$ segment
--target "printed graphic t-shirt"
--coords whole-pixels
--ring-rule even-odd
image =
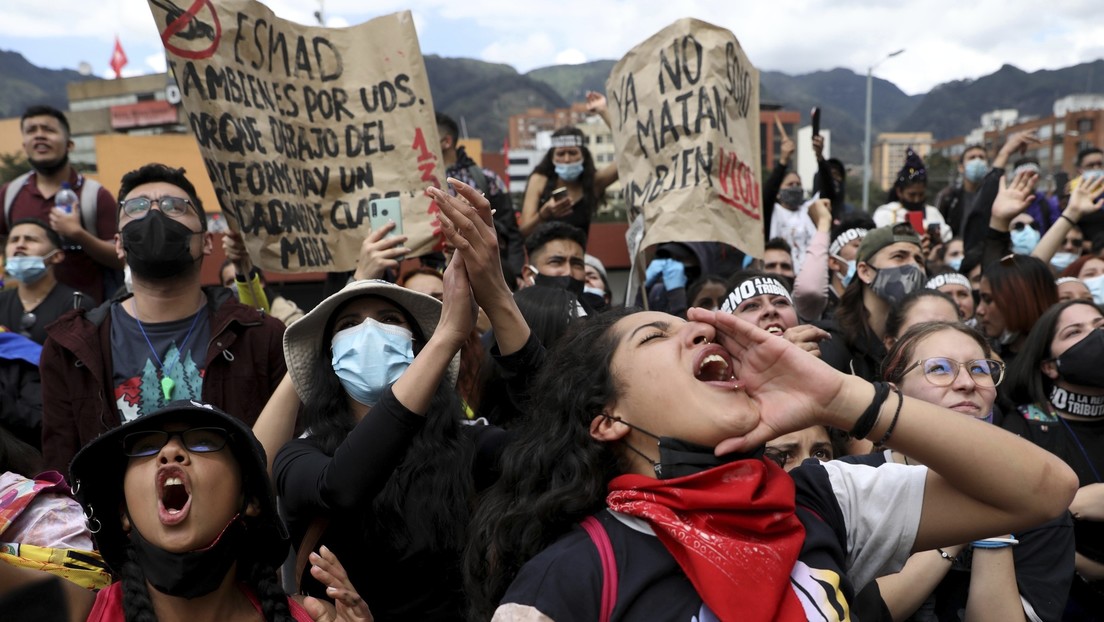
[[[139,322],[121,307],[119,302],[111,307],[111,339],[114,395],[117,407],[125,423],[152,412],[172,401],[184,399],[201,399],[205,357],[211,329],[206,305],[195,314],[179,320],[160,323]],[[170,384],[171,390],[167,400],[164,389]],[[162,383],[166,377],[172,382]]]

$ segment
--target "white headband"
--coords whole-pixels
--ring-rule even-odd
[[[927,283],[926,288],[935,290],[947,285],[959,285],[964,287],[969,290],[972,288],[969,278],[967,276],[957,273],[947,273],[934,276]]]
[[[863,238],[869,231],[863,228],[853,228],[841,232],[832,242],[829,248],[829,253],[833,255],[838,255],[843,246],[853,240]]]
[[[792,303],[791,295],[781,281],[771,277],[754,277],[741,282],[727,297],[721,306],[721,310],[727,313],[734,313],[742,302],[751,298],[762,295],[774,295],[783,296]]]
[[[583,137],[573,134],[564,134],[566,135],[555,136],[551,137],[551,144],[553,148],[570,147],[583,147]]]

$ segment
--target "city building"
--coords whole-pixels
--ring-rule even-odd
[[[1074,174],[1076,170],[1076,159],[1078,152],[1087,147],[1104,145],[1104,95],[1094,94],[1074,94],[1054,101],[1051,117],[1024,117],[1017,115],[1003,115],[1012,122],[1005,124],[987,123],[995,112],[1007,113],[1009,111],[995,111],[981,116],[981,127],[976,128],[967,135],[940,141],[933,145],[933,150],[955,160],[962,154],[967,145],[983,144],[992,158],[1011,134],[1023,131],[1034,131],[1041,142],[1019,157],[1031,157],[1037,160],[1046,180],[1059,173]]]

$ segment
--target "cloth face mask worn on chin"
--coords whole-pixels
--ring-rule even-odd
[[[332,343],[332,366],[342,386],[350,396],[359,403],[369,406],[376,404],[385,389],[398,380],[414,359],[412,331],[400,326],[383,324],[370,318],[365,318],[362,323],[335,333]]]
[[[235,515],[212,544],[200,550],[177,553],[166,551],[145,540],[136,527],[132,528],[129,537],[131,545],[134,549],[138,564],[147,581],[160,592],[172,596],[191,599],[206,595],[218,588],[238,556],[244,528],[239,519],[239,515]]]

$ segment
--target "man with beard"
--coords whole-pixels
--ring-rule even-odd
[[[115,231],[114,197],[98,183],[79,174],[69,162],[69,153],[73,148],[68,121],[63,113],[49,106],[32,106],[25,111],[21,119],[22,145],[33,170],[0,188],[4,209],[0,217],[0,236],[8,236],[12,223],[29,218],[34,218],[48,223],[53,230],[62,236],[65,259],[56,269],[57,281],[83,292],[98,303],[110,297],[122,283],[122,262],[116,255],[112,241]],[[80,199],[80,206],[68,212],[55,207],[55,197],[63,183],[68,183]]]
[[[79,448],[103,432],[158,409],[175,400],[188,399],[212,403],[252,425],[286,371],[282,349],[283,325],[277,320],[238,302],[225,287],[200,288],[200,270],[203,258],[213,250],[213,234],[207,231],[204,207],[183,170],[150,163],[123,176],[120,192],[119,231],[115,238],[116,255],[130,267],[134,294],[104,303],[91,311],[73,310],[50,326],[41,359],[44,408],[42,443],[46,468],[64,469]]]

